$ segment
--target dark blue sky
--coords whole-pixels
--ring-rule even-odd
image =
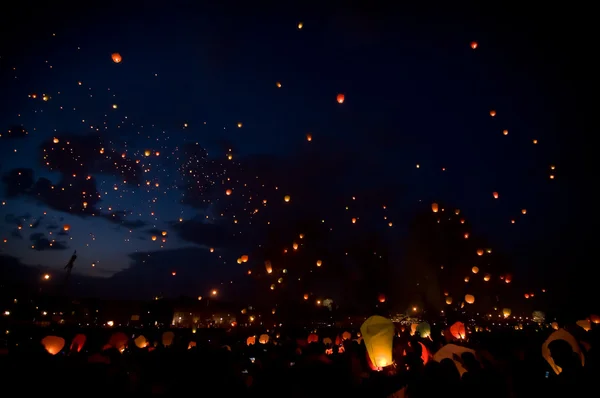
[[[66,202],[26,190],[10,197],[3,188],[0,230],[3,254],[17,257],[24,264],[62,269],[74,249],[79,254],[74,273],[107,278],[135,263],[145,262],[167,250],[179,262],[147,269],[159,279],[192,267],[211,285],[245,272],[234,260],[261,243],[261,229],[269,220],[251,213],[267,197],[269,206],[284,207],[283,195],[292,194],[291,204],[326,214],[342,213],[353,195],[361,199],[362,218],[400,242],[413,215],[436,202],[459,208],[474,229],[527,273],[545,268],[539,264],[570,249],[555,249],[569,228],[584,228],[576,224],[579,190],[586,156],[575,157],[587,125],[582,84],[587,66],[580,67],[585,36],[561,27],[571,21],[565,15],[556,26],[556,14],[514,16],[513,10],[443,9],[432,7],[429,11],[379,7],[281,9],[273,5],[243,6],[234,3],[217,6],[147,2],[145,6],[92,6],[66,11],[61,8],[15,11],[14,19],[23,29],[3,28],[4,48],[0,56],[1,112],[0,170],[4,176],[15,168],[33,169],[33,182],[42,176],[58,186],[62,175],[72,175],[73,165],[63,160],[72,147],[78,147],[85,173],[94,179],[101,200],[85,209],[64,207]],[[191,148],[197,145],[208,150],[209,177],[197,185],[207,188],[206,196],[193,196],[203,189],[184,187]],[[214,232],[177,227],[191,221],[222,227],[235,237],[235,245]],[[52,172],[42,161],[42,147],[60,154],[52,158],[65,166]],[[4,131],[19,125],[28,131],[26,138],[12,138]],[[66,179],[68,196],[82,196]],[[376,212],[385,205],[391,213],[387,221]],[[106,149],[101,160],[80,153],[97,153],[100,148]],[[255,188],[255,169],[266,171]],[[114,51],[123,56],[120,65],[110,60]],[[337,93],[345,93],[344,104],[336,103]],[[140,168],[122,175],[116,168]],[[115,222],[114,211],[127,214]],[[65,224],[71,226],[67,234],[59,233]],[[332,221],[331,228],[349,227]],[[109,152],[117,158],[106,163]],[[161,231],[168,232],[163,244]],[[226,160],[230,149],[234,160]]]

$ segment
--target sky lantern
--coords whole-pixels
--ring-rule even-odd
[[[356,218],[352,218],[351,221],[354,225],[355,224],[357,220]]]
[[[107,345],[110,347],[114,348],[121,352],[127,347],[128,341],[128,337],[125,333],[121,332],[116,332],[111,335],[111,336]]]
[[[469,237],[469,233],[464,233],[464,239],[468,239]]]
[[[525,299],[529,299],[530,297],[531,296],[527,293],[525,293],[524,296]]]
[[[512,280],[512,276],[511,274],[507,274],[505,277],[505,283],[509,284],[509,282],[510,284]]]
[[[552,333],[548,338],[542,345],[542,355],[557,375],[562,372],[562,368],[560,366],[556,365],[550,353],[549,344],[555,340],[563,340],[567,342],[571,347],[574,353],[580,358],[582,367],[585,365],[585,359],[584,355],[576,338],[572,334],[568,332],[564,329],[559,329]]]
[[[297,26],[300,31],[303,27],[303,23],[301,22],[299,22]]]
[[[484,252],[484,250],[482,249],[477,249],[476,253],[477,253],[478,256],[483,256]]]
[[[469,276],[467,276],[464,278],[464,282],[467,283],[468,283],[470,279]]]
[[[392,353],[393,340],[395,333],[395,327],[392,321],[378,315],[374,315],[367,319],[362,325],[360,329],[367,351],[368,357],[373,366],[379,369],[393,364]]]
[[[306,136],[307,141],[310,141],[308,142],[312,141],[312,135],[311,133],[307,133]]]
[[[499,196],[498,192],[493,192],[493,195],[494,199],[498,199],[499,197]]]
[[[386,297],[385,294],[381,293],[380,293],[378,297],[378,301],[381,303],[384,303],[386,301]]]
[[[511,314],[512,312],[510,308],[504,308],[502,311],[502,313],[504,318],[508,318]]]
[[[523,215],[527,214],[527,210],[526,209],[522,209],[521,212]]]
[[[292,246],[293,248],[293,250],[297,250],[299,246],[298,243],[294,242]]]
[[[70,351],[79,352],[81,351],[87,339],[86,335],[80,333],[75,335],[71,343],[70,347]]]
[[[230,196],[232,194],[232,190],[231,189],[227,189],[225,192],[227,196]]]
[[[265,267],[267,274],[271,274],[272,272],[272,266],[271,261],[267,260],[266,260],[264,264],[265,264]]]
[[[238,264],[242,264],[242,260],[241,257],[239,259],[238,257],[236,261],[237,263]]]
[[[134,339],[135,346],[141,349],[146,348],[148,345],[149,344],[146,338],[142,335],[138,336]]]
[[[337,95],[337,101],[339,104],[343,104],[345,99],[345,95],[340,93],[340,94]]]
[[[249,258],[249,256],[247,255],[242,255],[241,257],[241,261],[244,263],[248,262]]]
[[[173,344],[173,341],[175,336],[173,332],[171,331],[167,331],[162,334],[162,343],[164,347],[167,347]]]
[[[496,115],[496,111],[494,110],[490,110],[489,114],[490,114],[491,117],[495,117]]]
[[[152,241],[156,241],[157,240],[157,236],[152,236],[151,239]]]
[[[472,272],[473,274],[477,274],[479,272],[479,268],[477,266],[473,266],[472,268]]]
[[[65,224],[63,227],[63,229],[66,233],[67,232],[70,230],[70,226],[69,224]]]
[[[430,337],[431,333],[431,328],[429,323],[425,322],[422,322],[418,324],[416,328],[416,332],[418,332],[421,338],[426,338]]]
[[[452,297],[448,296],[445,301],[447,305],[451,305],[453,300],[452,301]]]
[[[450,332],[453,337],[457,339],[464,339],[466,336],[466,331],[464,323],[460,322],[455,322],[450,328]]]
[[[470,47],[474,50],[478,47],[478,43],[475,41],[473,41],[470,43]]]
[[[148,157],[151,156],[151,151],[149,150],[145,150],[144,152],[144,156]]]
[[[491,279],[491,275],[489,274],[485,274],[483,279],[486,283],[487,282]]]
[[[591,323],[589,319],[583,319],[585,320],[580,320],[576,322],[576,325],[580,327],[585,331],[587,332],[591,330]]]
[[[122,60],[122,59],[121,55],[117,52],[116,52],[111,55],[111,57],[113,62],[117,64],[121,62]]]
[[[506,135],[504,136],[508,135],[508,130],[506,129],[504,130],[503,131],[503,135]]]
[[[194,341],[190,341],[188,344],[188,350],[189,350],[197,346],[197,343]]]
[[[276,86],[279,88],[283,87],[282,86],[281,82],[276,82]]]
[[[58,144],[59,143],[59,139],[55,137],[54,136],[53,141],[54,144]]]
[[[249,336],[246,341],[246,343],[248,346],[253,345],[255,345],[256,341],[256,337],[254,336]]]
[[[468,304],[473,304],[475,302],[475,298],[474,296],[470,294],[466,294],[465,297],[465,302]]]
[[[308,300],[309,298],[309,294],[304,294],[303,297],[304,300]]]
[[[317,343],[319,342],[319,338],[317,334],[313,333],[311,333],[307,338],[307,342],[308,344],[313,343]]]
[[[287,203],[288,202],[290,202],[291,198],[291,196],[289,195],[285,195],[284,197],[284,201]]]
[[[439,208],[438,204],[436,203],[432,203],[431,207],[433,212],[436,213],[438,212]]]
[[[600,324],[600,316],[593,314],[591,315],[590,316],[590,321],[595,324]]]
[[[49,354],[54,355],[58,354],[65,346],[65,342],[64,338],[56,336],[45,336],[41,341],[41,343]]]
[[[161,234],[162,236],[166,236],[167,235],[167,231],[162,231]]]
[[[242,128],[243,124],[240,122],[238,122],[237,125],[238,128]]]
[[[261,334],[259,338],[259,343],[262,344],[267,344],[269,341],[269,335],[267,334]]]
[[[213,253],[215,249],[211,247],[209,250],[212,254]]]

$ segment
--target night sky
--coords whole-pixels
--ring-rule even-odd
[[[0,219],[1,254],[24,265],[39,266],[58,274],[77,249],[74,276],[112,281],[104,289],[142,295],[155,291],[203,295],[244,278],[250,266],[264,271],[265,254],[280,237],[288,249],[310,231],[309,220],[318,220],[331,234],[310,249],[314,259],[334,258],[352,227],[387,242],[392,268],[406,267],[402,257],[409,244],[410,226],[418,214],[431,214],[432,202],[454,217],[454,208],[467,220],[471,232],[509,260],[517,286],[553,289],[561,294],[584,294],[586,278],[576,279],[588,264],[593,221],[585,220],[591,179],[591,99],[592,56],[584,10],[512,10],[503,6],[415,9],[408,7],[323,7],[215,2],[219,6],[150,1],[137,4],[28,7],[8,11],[2,24],[0,60],[0,172],[2,176]],[[246,253],[248,264],[235,261]],[[115,52],[122,58],[118,64],[111,57]]]

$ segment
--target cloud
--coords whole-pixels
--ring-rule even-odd
[[[35,182],[33,169],[20,168],[11,170],[2,177],[5,188],[5,192],[8,197],[14,197],[21,195],[32,197],[52,208],[78,217],[99,216],[113,223],[122,225],[128,228],[140,228],[147,224],[140,220],[126,220],[125,217],[133,212],[123,211],[115,211],[108,214],[100,212],[96,207],[100,200],[100,195],[97,189],[95,178],[84,174],[63,175],[58,184],[54,184],[46,178],[40,178]],[[36,228],[41,220],[37,219],[33,224]],[[11,223],[19,222],[11,219]],[[30,214],[26,218],[31,218]]]
[[[41,165],[52,171],[58,171],[67,176],[78,175],[86,176],[98,174],[117,176],[129,184],[138,185],[141,181],[142,172],[138,163],[132,158],[125,156],[110,147],[109,142],[103,142],[102,137],[98,135],[62,135],[43,143],[41,147],[42,153]]]
[[[231,247],[235,246],[238,241],[224,225],[207,223],[204,219],[198,217],[194,219],[181,222],[172,222],[172,228],[178,235],[182,239],[189,242],[218,248]],[[160,231],[156,232],[160,235]]]
[[[44,233],[35,233],[30,235],[30,240],[32,243],[33,249],[38,251],[51,250],[64,250],[68,248],[65,242],[57,241],[51,241],[47,239]]]

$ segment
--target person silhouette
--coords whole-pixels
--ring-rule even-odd
[[[76,249],[71,257],[71,258],[67,264],[64,268],[66,271],[67,269],[67,273],[70,274],[74,266],[74,263],[77,257],[76,253]]]

